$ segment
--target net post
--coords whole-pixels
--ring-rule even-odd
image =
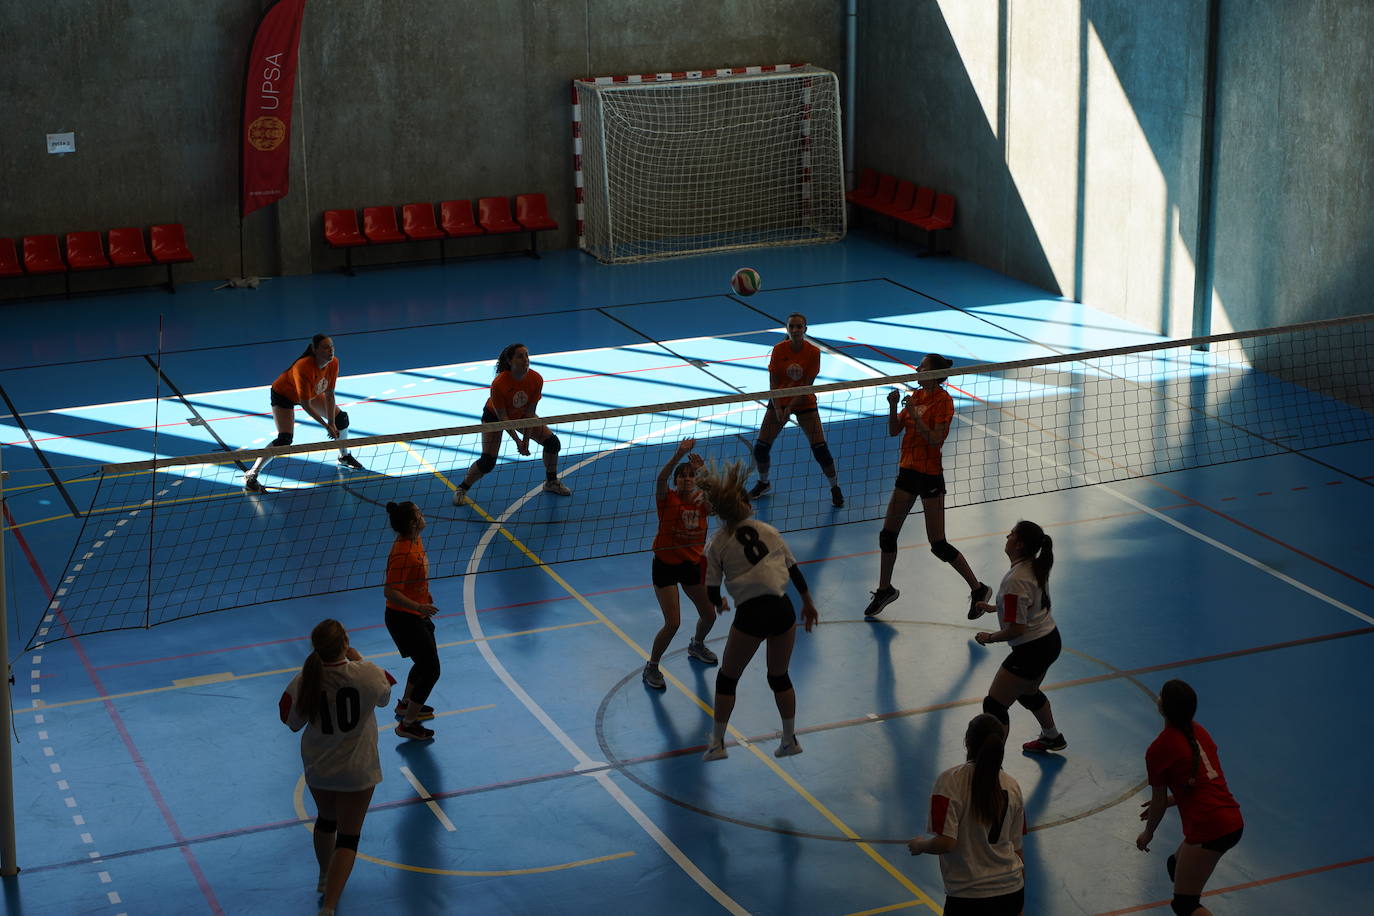
[[[18,874],[14,809],[12,744],[13,724],[8,629],[9,625],[5,574],[4,535],[0,529],[0,661],[4,666],[4,682],[0,684],[0,712],[3,716],[4,740],[0,744],[0,829],[0,877],[12,877]],[[4,483],[7,477],[0,458],[0,508],[5,505]],[[8,518],[8,512],[0,512],[0,518]]]

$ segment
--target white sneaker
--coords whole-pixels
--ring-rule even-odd
[[[726,758],[728,755],[724,744],[714,744],[708,743],[707,749],[703,754],[702,761],[709,762]]]
[[[246,492],[266,492],[266,487],[259,482],[256,474],[250,473],[246,473],[243,482],[243,487]]]
[[[467,490],[460,486],[456,488],[452,498],[452,505],[460,507],[468,504]]]
[[[774,752],[774,756],[779,758],[796,755],[802,753],[803,749],[794,736],[793,741],[782,743]]]
[[[544,492],[562,496],[571,496],[571,490],[558,479],[546,480],[543,486]]]

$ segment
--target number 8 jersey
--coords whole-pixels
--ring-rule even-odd
[[[779,532],[770,525],[751,518],[742,522],[731,531],[721,528],[713,535],[706,549],[707,570],[705,583],[709,587],[720,587],[723,578],[737,607],[752,598],[767,595],[782,596],[789,580],[789,569],[796,561]]]
[[[305,729],[300,742],[306,784],[316,789],[347,792],[363,790],[382,782],[378,751],[377,725],[373,709],[389,704],[393,679],[384,670],[369,662],[346,661],[324,665],[320,685],[321,695],[315,722],[309,722],[302,716],[298,699],[301,679],[299,673],[290,683],[280,701],[280,719],[294,731]]]

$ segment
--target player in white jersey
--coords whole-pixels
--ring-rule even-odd
[[[376,785],[383,779],[378,756],[375,708],[388,705],[394,681],[388,673],[366,661],[348,643],[347,633],[339,622],[328,618],[313,629],[311,639],[314,650],[282,695],[279,706],[280,720],[294,731],[302,731],[301,750],[306,784],[315,800],[318,814],[314,827],[314,847],[320,872],[317,891],[323,895],[320,914],[332,916],[355,860],[361,828]]]
[[[819,619],[804,578],[782,536],[771,525],[751,519],[752,508],[744,486],[748,471],[738,462],[724,468],[698,471],[696,482],[722,524],[706,547],[706,583],[710,602],[720,606],[722,581],[729,590],[737,609],[722,657],[716,685],[713,730],[703,759],[710,761],[727,757],[723,739],[735,702],[736,686],[741,675],[761,644],[767,642],[767,678],[782,720],[782,740],[774,755],[780,757],[801,753],[802,749],[795,736],[795,694],[788,672],[795,637],[796,614],[784,591],[790,578],[802,598],[802,622],[808,633]]]
[[[1064,749],[1068,743],[1056,727],[1049,698],[1040,690],[1040,684],[1062,650],[1060,635],[1051,613],[1051,602],[1047,587],[1049,574],[1054,562],[1052,539],[1036,523],[1022,520],[1007,535],[1004,550],[1012,564],[999,587],[995,605],[975,604],[977,612],[998,613],[1002,628],[995,632],[979,632],[975,638],[981,646],[996,642],[1010,642],[1012,650],[995,676],[983,705],[984,710],[1009,727],[1008,709],[1012,702],[1018,702],[1033,713],[1042,727],[1040,736],[1022,745],[1023,752],[1042,753]]]
[[[1018,783],[1002,769],[1006,730],[995,717],[983,713],[970,722],[964,738],[967,762],[942,772],[933,786],[927,828],[931,835],[912,838],[907,845],[912,855],[929,854],[938,855],[946,896],[943,910],[946,916],[1018,916],[1022,911],[1024,900],[1024,865],[1021,842],[1026,829],[1023,798]]]

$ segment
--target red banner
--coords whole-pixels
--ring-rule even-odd
[[[245,216],[285,196],[288,192],[291,116],[298,50],[305,0],[276,0],[263,15],[256,31],[246,69],[242,127],[241,215]]]

